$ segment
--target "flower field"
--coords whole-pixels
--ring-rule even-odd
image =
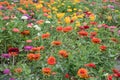
[[[0,0],[0,80],[120,80],[120,0]]]

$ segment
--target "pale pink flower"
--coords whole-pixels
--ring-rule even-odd
[[[27,43],[31,43],[33,41],[31,40],[26,40]]]
[[[21,31],[17,28],[13,28],[12,31],[17,33]]]

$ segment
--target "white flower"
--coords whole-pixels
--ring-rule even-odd
[[[37,25],[32,26],[36,29],[35,30],[41,31],[41,28]]]
[[[21,19],[26,20],[29,18],[26,16],[22,16]]]
[[[35,25],[33,26],[34,28],[39,27],[38,25]]]
[[[37,36],[41,36],[41,33],[37,33]]]
[[[50,23],[50,21],[45,21],[45,23]]]
[[[110,74],[106,73],[105,72],[104,76],[108,76]]]
[[[36,27],[35,30],[41,31],[41,28],[40,27]]]

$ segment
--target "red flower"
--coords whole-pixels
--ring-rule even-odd
[[[54,45],[59,46],[63,43],[60,41],[53,41],[51,44]]]
[[[100,50],[103,51],[105,51],[107,47],[103,45],[101,47],[100,45]]]
[[[116,69],[111,70],[114,72],[114,76],[116,77],[120,77],[120,72]]]
[[[18,55],[19,51],[19,49],[17,48],[10,48],[9,47],[8,52],[11,56],[15,56]]]
[[[70,78],[69,74],[67,72],[65,75],[65,78]]]
[[[50,37],[50,34],[48,33],[44,34],[41,35],[42,39],[46,39]]]
[[[112,75],[108,75],[107,78],[107,80],[112,80],[113,75],[112,77]]]
[[[86,25],[82,27],[84,27],[84,29],[88,29],[89,27],[90,26]]]
[[[73,28],[70,26],[65,27],[63,28],[63,32],[68,32],[72,31]]]
[[[59,53],[59,55],[65,58],[69,57],[68,56],[68,54],[66,50],[60,50]]]
[[[51,69],[49,68],[43,68],[42,71],[44,75],[50,75],[51,73]]]
[[[94,38],[96,37],[92,38],[92,42],[96,44],[102,43],[100,42],[102,41],[98,38]]]
[[[63,31],[63,27],[62,26],[58,26],[56,29],[56,31],[62,32]]]
[[[96,65],[93,63],[89,63],[84,65],[87,67],[96,68]]]
[[[47,63],[50,65],[55,65],[56,64],[56,60],[55,57],[51,56],[47,59]]]
[[[88,36],[88,32],[87,32],[83,30],[79,32],[78,31],[79,36]]]

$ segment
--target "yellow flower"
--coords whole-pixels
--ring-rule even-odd
[[[107,18],[110,22],[112,20],[112,16],[107,16]]]
[[[68,12],[72,12],[72,9],[67,9]]]
[[[77,18],[77,16],[73,16],[72,19],[72,20],[76,20]]]
[[[94,31],[98,31],[98,28],[93,28]]]
[[[56,7],[52,7],[52,10],[57,11],[58,9]]]
[[[82,25],[80,23],[79,21],[76,21],[76,27],[74,28],[77,28]]]
[[[79,3],[81,1],[79,0],[74,0],[75,3]]]
[[[115,10],[115,12],[119,12],[119,10]]]
[[[61,5],[65,5],[63,2]]]
[[[70,17],[65,17],[64,22],[65,20],[65,23],[69,24],[70,22]]]
[[[78,18],[83,18],[84,16],[84,14],[80,14],[79,16],[78,14]]]
[[[76,11],[78,9],[75,8],[72,10]]]
[[[37,10],[38,9],[39,9],[43,7],[43,5],[41,4],[35,4]]]
[[[51,18],[53,17],[49,15],[48,17],[47,15],[47,18]]]
[[[80,9],[77,11],[82,12],[82,10]]]
[[[63,16],[64,18],[65,13],[57,13],[57,16],[60,20]]]
[[[93,14],[91,15],[89,16],[91,17],[89,17],[91,21],[94,21],[95,19],[95,15]]]

